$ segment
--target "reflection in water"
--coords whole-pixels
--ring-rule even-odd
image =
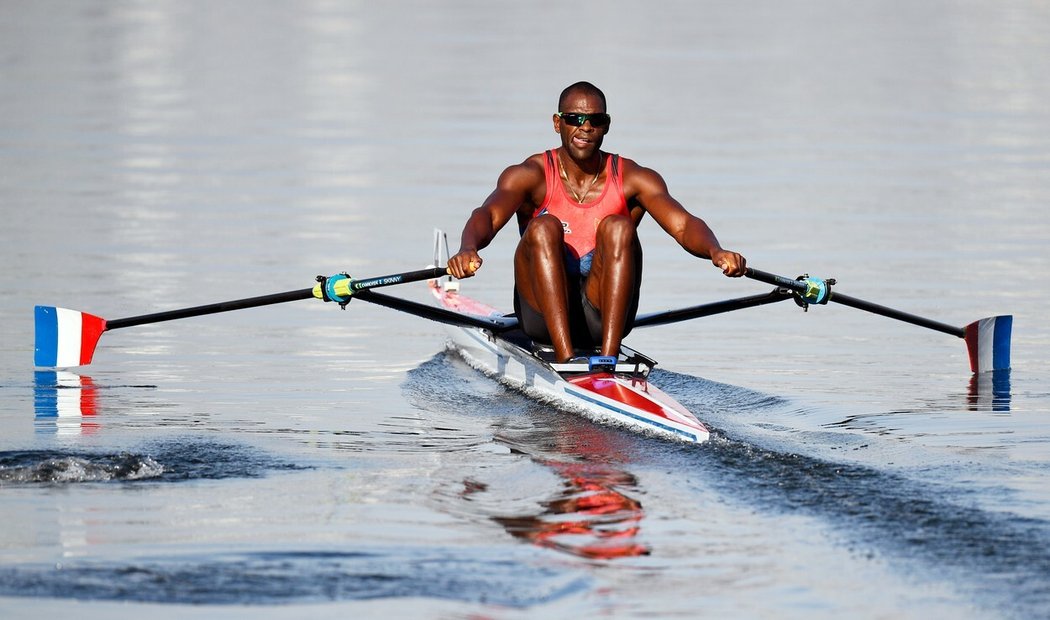
[[[551,496],[538,502],[539,511],[521,514],[493,514],[490,518],[516,538],[544,547],[584,558],[609,560],[650,554],[649,547],[637,541],[645,514],[641,502],[632,495],[639,486],[635,476],[616,465],[624,456],[615,444],[616,433],[583,423],[548,429],[545,438],[554,440],[558,450],[539,455],[524,446],[535,446],[542,442],[535,438],[513,444],[512,451],[528,454],[532,460],[556,474],[561,482]],[[488,490],[488,484],[468,479],[464,481],[463,498],[469,500],[473,494]]]
[[[1011,395],[1010,370],[1006,369],[974,374],[971,378],[969,385],[967,401],[971,411],[982,411],[1005,412],[1010,411]]]
[[[34,408],[38,431],[55,433],[60,435],[93,433],[101,427],[95,417],[98,411],[98,389],[91,377],[66,371],[35,371],[34,376]]]
[[[554,483],[544,474],[540,488],[520,488],[517,477],[498,477],[483,480],[472,476],[484,474],[456,474],[454,480],[454,501],[472,504],[455,508],[498,523],[514,538],[582,558],[609,559],[647,555],[650,547],[638,542],[644,513],[636,477],[620,464],[636,461],[637,435],[601,426],[574,414],[550,411],[550,407],[505,388],[467,366],[456,353],[443,352],[409,371],[404,387],[406,399],[420,409],[432,412],[438,426],[456,429],[467,425],[473,442],[485,441],[485,428],[468,419],[477,411],[480,419],[498,415],[492,440],[507,450],[509,467],[525,458],[556,475]],[[450,496],[441,493],[442,502]]]
[[[562,477],[564,482],[560,491],[556,496],[542,503],[543,510],[535,515],[496,516],[492,518],[512,535],[535,544],[587,558],[609,559],[647,555],[649,548],[635,541],[644,513],[640,502],[620,491],[618,487],[637,485],[637,481],[631,474],[604,466],[586,463],[558,463],[546,462],[548,466]]]

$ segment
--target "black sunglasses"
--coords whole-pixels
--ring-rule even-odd
[[[579,113],[562,113],[560,112],[556,114],[566,123],[571,126],[582,126],[585,122],[590,121],[591,126],[597,128],[609,126],[611,119],[610,115],[603,113],[593,113],[589,114]]]

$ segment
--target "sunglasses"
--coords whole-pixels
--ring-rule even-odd
[[[566,123],[571,126],[582,126],[585,122],[590,121],[591,126],[597,128],[609,126],[611,119],[610,115],[603,113],[592,113],[588,114],[580,113],[562,113],[560,112],[556,114]]]

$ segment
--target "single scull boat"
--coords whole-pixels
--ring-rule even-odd
[[[446,278],[430,281],[431,290],[443,308],[478,319],[497,322],[492,328],[472,326],[450,326],[449,332],[453,348],[474,368],[537,399],[551,401],[561,407],[578,412],[598,422],[620,425],[652,434],[694,443],[705,442],[709,437],[709,431],[692,413],[649,381],[648,376],[656,362],[648,357],[623,345],[613,367],[593,371],[590,360],[597,358],[597,351],[577,351],[581,356],[568,363],[555,363],[553,348],[533,343],[517,326],[514,319],[489,306],[460,294],[457,283]]]

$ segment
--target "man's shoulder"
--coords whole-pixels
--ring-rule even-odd
[[[651,169],[644,166],[632,159],[621,155],[616,155],[622,163],[622,167],[625,174],[635,173],[647,171],[651,171]]]
[[[625,180],[637,179],[644,180],[653,180],[661,178],[660,174],[655,170],[640,164],[636,161],[626,157],[620,156],[622,163],[622,173]]]
[[[648,195],[667,191],[665,182],[660,174],[655,170],[640,164],[633,160],[622,156],[622,174],[625,197],[630,201],[642,195]]]
[[[545,171],[542,152],[528,157],[522,162],[508,166],[501,174],[497,183],[498,188],[509,191],[531,196],[544,190],[546,185],[545,178]]]
[[[545,168],[544,163],[545,153],[537,153],[528,157],[522,162],[508,166],[504,172],[504,175],[508,175],[519,178],[537,177],[542,180]]]

